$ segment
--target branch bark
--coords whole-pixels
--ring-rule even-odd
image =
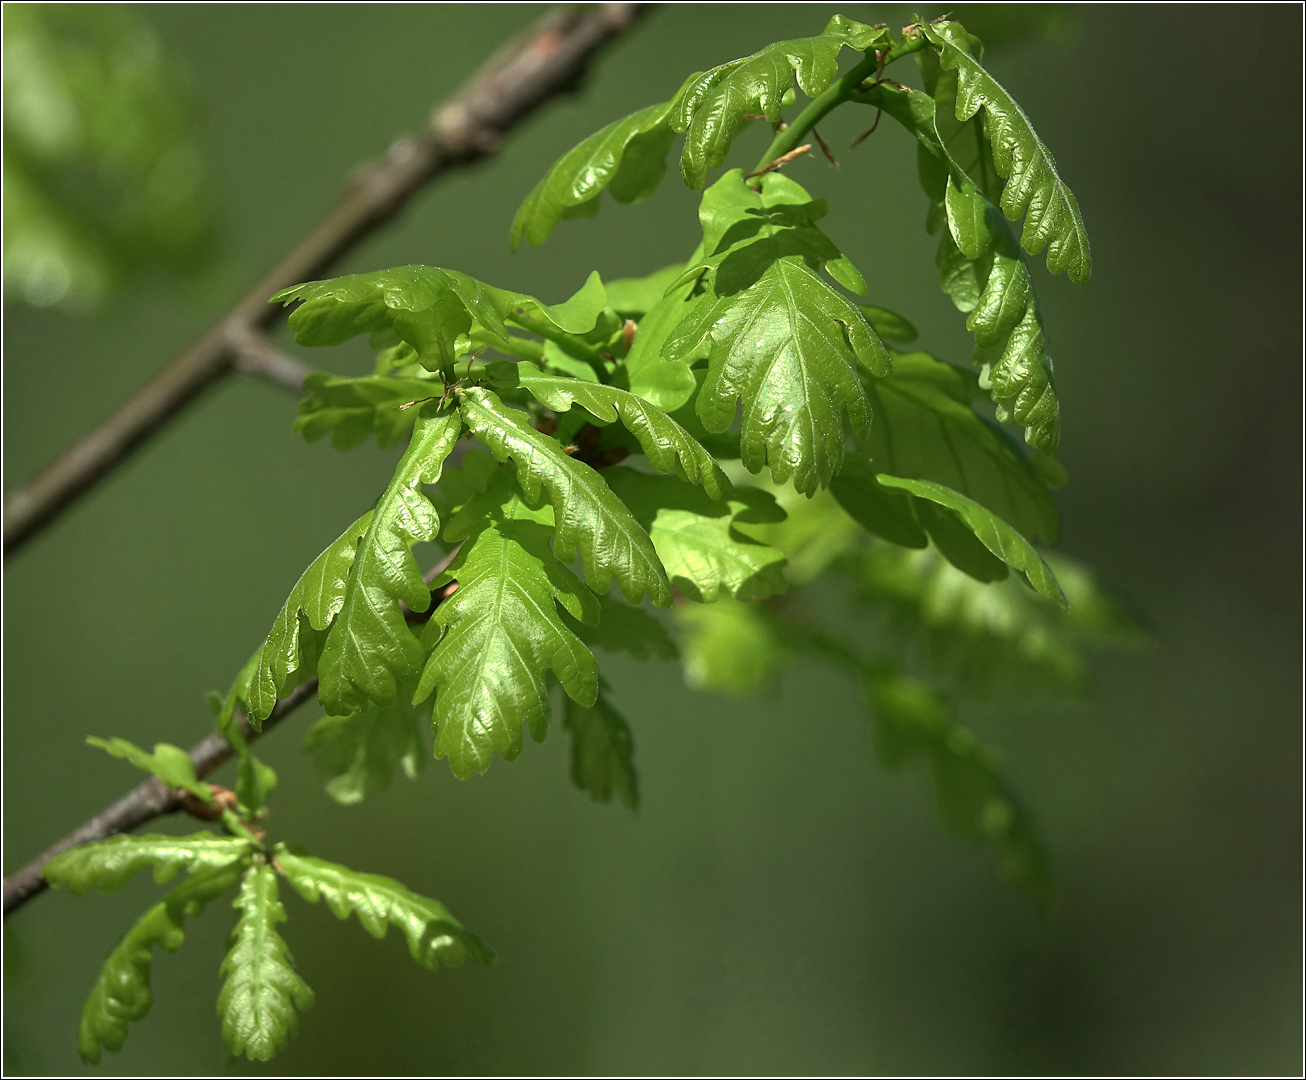
[[[4,880],[3,893],[4,914],[6,918],[30,899],[49,888],[41,874],[44,864],[64,850],[135,829],[155,818],[183,809],[185,791],[168,787],[156,777],[150,777]],[[244,736],[251,742],[265,735],[291,713],[317,695],[318,681],[315,677],[279,700],[260,731],[253,730],[243,713],[238,712]],[[206,777],[232,758],[235,752],[230,742],[215,731],[189,750],[198,778]],[[400,606],[410,624],[426,621],[442,601],[456,590],[458,583],[452,582],[432,592],[432,601],[426,613],[415,613],[401,602]],[[456,547],[424,576],[430,583],[449,566],[457,552]]]
[[[550,13],[521,38],[502,49],[453,97],[435,109],[422,133],[394,141],[382,159],[360,170],[346,187],[335,206],[307,236],[228,313],[96,429],[83,437],[34,479],[4,500],[3,551],[6,558],[39,532],[207,388],[238,367],[238,359],[251,334],[270,326],[282,309],[267,303],[268,296],[285,287],[320,276],[359,240],[395,215],[424,184],[445,172],[494,155],[506,133],[552,97],[573,89],[599,48],[626,30],[650,4],[609,3],[587,10],[569,6]],[[282,365],[272,377],[281,382],[294,379],[295,371]]]

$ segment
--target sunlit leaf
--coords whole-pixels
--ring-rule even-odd
[[[87,738],[87,744],[103,749],[114,757],[122,758],[141,770],[155,775],[167,786],[185,789],[205,803],[212,803],[213,797],[208,786],[199,781],[196,775],[194,762],[186,750],[171,744],[157,743],[152,754],[141,749],[125,739],[114,737],[107,740],[92,736]]]
[[[183,869],[193,874],[202,870],[221,867],[241,859],[250,853],[249,842],[240,838],[219,836],[209,832],[179,837],[150,834],[136,835],[124,834],[69,849],[50,859],[42,869],[42,875],[53,887],[66,886],[74,896],[84,896],[94,888],[106,893],[120,891],[134,874],[148,866],[153,867],[155,882],[167,882]]]
[[[776,679],[782,659],[781,647],[774,632],[756,604],[738,602],[723,596],[715,603],[708,605],[689,603],[677,605],[674,612],[681,631],[682,658],[686,683],[693,688],[744,697],[754,694]]]

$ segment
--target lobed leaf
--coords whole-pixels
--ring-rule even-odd
[[[314,1004],[314,993],[294,969],[291,953],[275,927],[288,919],[278,896],[276,873],[266,863],[252,865],[243,877],[240,893],[232,905],[242,912],[233,933],[234,941],[219,970],[226,978],[218,998],[217,1010],[222,1019],[222,1036],[232,1056],[245,1055],[249,1061],[268,1061],[285,1046],[297,1027],[297,1009],[304,1012]]]
[[[681,172],[689,188],[703,188],[707,169],[721,166],[747,114],[761,113],[773,124],[779,123],[782,99],[797,78],[798,87],[809,97],[816,97],[828,88],[837,74],[839,52],[845,46],[867,52],[888,38],[887,32],[835,15],[821,35],[771,44],[749,57],[736,60],[689,78],[671,103],[670,128],[687,133],[681,159]]]
[[[145,913],[110,953],[82,1010],[78,1029],[78,1048],[83,1061],[98,1063],[103,1048],[115,1052],[121,1049],[127,1035],[129,1023],[143,1019],[152,1004],[150,985],[153,946],[157,945],[170,952],[177,951],[184,938],[183,926],[185,915],[198,915],[208,903],[232,887],[239,879],[245,864],[243,859],[226,865],[202,871],[186,880]]]
[[[1001,562],[1024,573],[1031,586],[1042,595],[1063,607],[1067,607],[1067,601],[1052,571],[1027,541],[1009,525],[971,499],[942,485],[929,481],[908,479],[881,473],[876,477],[880,485],[905,491],[917,497],[917,514],[921,515],[921,499],[952,511],[976,539]],[[922,523],[945,555],[950,555],[935,526],[937,518],[931,517]],[[967,566],[961,564],[960,569],[968,570]]]
[[[732,486],[712,457],[701,445],[661,409],[628,392],[612,386],[541,373],[528,363],[519,363],[513,376],[498,381],[500,386],[524,386],[538,402],[555,412],[567,412],[575,402],[605,424],[619,421],[635,436],[648,461],[662,473],[674,471],[685,481],[699,485],[712,499],[719,500],[732,493]]]
[[[676,136],[667,123],[672,101],[644,108],[592,134],[553,164],[520,206],[512,224],[510,242],[514,251],[524,236],[531,247],[537,247],[549,237],[559,219],[589,216],[597,212],[599,195],[605,188],[620,203],[637,203],[653,193],[665,172],[667,155]]]
[[[421,492],[420,485],[437,483],[445,460],[462,432],[457,411],[425,413],[416,425],[411,443],[375,508],[359,544],[342,596],[339,612],[325,640],[318,662],[319,697],[328,714],[345,715],[366,709],[370,703],[386,707],[396,702],[398,681],[414,681],[425,656],[416,636],[408,627],[400,603],[419,613],[430,607],[430,590],[411,552],[413,543],[434,541],[440,532],[437,510]]]
[[[697,398],[697,412],[708,431],[724,432],[734,419],[737,399],[743,401],[741,452],[744,465],[755,474],[768,464],[775,484],[791,482],[805,495],[827,485],[842,461],[846,436],[844,413],[855,436],[865,438],[871,419],[858,368],[883,376],[890,369],[889,357],[855,305],[832,290],[802,258],[783,258],[772,262],[755,282],[735,295],[708,291],[671,334],[662,350],[672,360],[688,355],[710,339],[709,372]]]
[[[680,278],[683,267],[671,267],[675,272],[669,280],[662,282],[656,298],[639,320],[633,342],[623,362],[631,393],[668,412],[679,410],[692,398],[699,386],[690,365],[696,357],[689,353],[673,361],[661,356],[662,347],[668,337],[690,309],[692,304],[692,282],[675,286],[675,281]]]
[[[423,637],[431,651],[418,683],[414,700],[423,700],[435,689],[436,757],[447,757],[456,777],[487,770],[496,749],[505,760],[514,760],[521,751],[523,719],[537,742],[546,736],[550,711],[546,671],[553,670],[569,696],[587,706],[594,702],[599,671],[591,653],[560,619],[557,604],[583,623],[598,622],[598,601],[549,548],[551,509],[533,510],[522,501],[510,469],[501,469],[484,496],[467,505],[446,531],[447,539],[467,538],[443,578],[456,580],[459,588],[434,612]]]
[[[121,891],[132,876],[147,866],[153,866],[155,881],[161,883],[171,880],[182,868],[192,875],[203,870],[222,867],[247,857],[251,851],[249,842],[241,838],[219,836],[210,832],[200,832],[189,836],[177,837],[154,834],[136,835],[124,834],[69,849],[48,860],[40,873],[54,887],[67,886],[70,893],[80,898],[96,888],[105,893]]]
[[[1050,543],[1056,539],[1059,517],[1046,487],[1006,432],[973,410],[969,403],[976,391],[974,376],[923,353],[895,356],[892,374],[884,378],[863,380],[875,419],[867,447],[877,468],[890,474],[940,483],[974,499],[1028,537]]]
[[[899,766],[914,759],[925,759],[931,767],[940,814],[948,828],[960,837],[988,847],[997,857],[1006,876],[1025,889],[1045,911],[1052,903],[1054,890],[1045,855],[1025,811],[1000,772],[996,755],[967,729],[953,721],[943,700],[921,683],[901,675],[885,664],[870,666],[863,683],[873,713],[875,744],[880,756],[889,766]]]
[[[565,705],[564,721],[572,735],[571,754],[571,777],[576,786],[599,802],[610,802],[615,795],[633,811],[638,805],[638,781],[633,762],[633,742],[627,722],[612,706],[604,694],[600,693],[593,705],[587,707],[568,699]]]
[[[343,606],[346,589],[359,542],[369,531],[374,511],[369,511],[356,521],[309,565],[292,589],[260,651],[245,700],[251,724],[257,731],[271,713],[279,698],[316,675],[318,659],[328,630]]]
[[[524,414],[505,408],[498,396],[486,388],[474,387],[463,392],[461,411],[464,422],[500,462],[512,459],[527,502],[534,505],[546,491],[555,513],[555,551],[563,564],[572,561],[579,547],[587,581],[596,592],[606,592],[614,577],[627,601],[636,604],[646,590],[657,606],[670,604],[670,587],[651,540],[595,469],[568,456],[556,440],[531,428]]]
[[[958,23],[925,24],[922,29],[929,41],[941,50],[942,69],[957,71],[955,114],[958,120],[969,120],[982,109],[987,113],[986,129],[996,171],[1007,180],[1000,199],[1001,210],[1011,221],[1026,217],[1020,243],[1032,255],[1048,247],[1047,264],[1050,273],[1065,271],[1077,283],[1086,283],[1091,272],[1090,246],[1075,196],[1059,177],[1052,155],[1038,137],[1022,109],[970,53],[969,37]]]
[[[741,600],[766,597],[786,590],[784,554],[735,530],[735,523],[782,521],[784,514],[766,492],[741,486],[726,502],[712,501],[701,492],[672,477],[659,477],[620,467],[607,470],[608,483],[648,532],[673,586],[694,601],[711,604],[722,594]]]
[[[381,940],[392,924],[405,935],[412,958],[421,966],[433,970],[438,966],[457,967],[468,957],[480,964],[492,963],[495,955],[480,939],[468,931],[439,902],[412,892],[396,880],[379,875],[363,873],[324,860],[292,853],[281,843],[276,850],[276,863],[281,872],[304,899],[314,904],[321,897],[335,916],[343,920],[353,913],[370,936]]]
[[[329,778],[325,790],[335,801],[344,805],[354,804],[388,788],[396,768],[400,766],[410,779],[415,778],[425,764],[427,757],[421,734],[430,710],[415,707],[402,691],[393,705],[386,707],[371,705],[364,711],[346,716],[323,716],[306,734],[302,749],[316,755],[316,764]]]

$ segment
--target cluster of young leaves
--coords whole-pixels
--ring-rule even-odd
[[[236,888],[234,906],[239,912],[230,948],[219,969],[225,979],[216,1004],[223,1038],[231,1054],[259,1061],[270,1060],[296,1030],[299,1013],[313,1006],[314,994],[295,970],[293,958],[277,927],[288,918],[278,894],[278,878],[284,878],[309,903],[323,897],[337,918],[354,914],[373,937],[382,938],[391,924],[403,932],[414,960],[427,968],[459,966],[467,956],[479,963],[492,963],[493,953],[437,902],[414,893],[392,878],[367,874],[305,855],[283,843],[270,844],[254,823],[266,815],[263,800],[276,778],[269,768],[253,759],[237,725],[219,715],[220,728],[235,741],[242,765],[236,794],[199,782],[191,756],[178,747],[160,743],[151,755],[123,739],[88,740],[195,797],[204,816],[219,819],[229,835],[204,830],[189,836],[123,835],[69,849],[47,862],[41,873],[52,886],[66,886],[73,895],[120,891],[138,871],[151,866],[157,883],[167,883],[184,870],[188,876],[142,916],[110,952],[82,1011],[78,1033],[79,1052],[86,1062],[99,1062],[103,1050],[120,1051],[131,1023],[143,1019],[152,1005],[150,985],[154,946],[173,953],[183,944],[185,917],[199,915],[209,903]],[[218,709],[230,713],[237,688]]]

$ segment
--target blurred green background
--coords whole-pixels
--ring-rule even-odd
[[[499,965],[433,974],[413,966],[397,934],[381,943],[290,895],[286,936],[319,1000],[290,1049],[266,1070],[227,1061],[213,1007],[230,918],[217,906],[191,926],[182,952],[155,960],[153,1013],[97,1071],[79,1065],[74,1038],[80,1004],[106,951],[158,888],[144,876],[118,896],[43,895],[5,924],[5,1074],[840,1073],[1298,1073],[1301,1068],[1301,111],[1301,10],[1296,5],[1072,8],[1043,30],[993,41],[986,62],[1028,112],[1078,196],[1094,243],[1095,277],[1083,289],[1037,271],[1064,407],[1063,547],[1133,599],[1159,630],[1149,652],[1103,656],[1084,702],[981,710],[965,719],[1000,747],[1049,844],[1063,895],[1048,923],[975,852],[947,838],[936,822],[923,772],[888,775],[872,761],[857,689],[800,667],[768,697],[743,703],[690,694],[675,666],[602,659],[634,734],[644,797],[639,814],[592,803],[570,785],[562,733],[464,784],[440,764],[359,808],[334,805],[298,744],[313,712],[295,717],[260,747],[282,774],[273,827],[325,857],[388,874],[442,900],[498,949]],[[227,686],[306,563],[374,498],[398,452],[342,454],[290,438],[293,397],[234,378],[207,396],[4,568],[4,868],[15,868],[137,781],[131,770],[82,745],[87,733],[190,744],[210,726],[202,691]],[[222,240],[216,263],[196,285],[149,289],[88,320],[8,303],[4,323],[4,487],[22,482],[184,346],[321,214],[350,170],[382,150],[541,9],[523,5],[153,6],[143,12],[193,81]],[[423,261],[559,301],[595,266],[607,277],[638,274],[683,258],[696,242],[695,197],[671,176],[649,203],[562,225],[544,248],[509,255],[506,232],[517,203],[551,159],[609,120],[671,94],[685,75],[785,37],[817,33],[831,12],[901,27],[911,12],[896,5],[667,6],[603,55],[578,95],[548,105],[488,164],[441,181],[351,255],[339,273]],[[870,280],[872,301],[911,317],[927,350],[964,363],[970,348],[962,320],[938,288],[910,140],[888,123],[853,153],[845,149],[867,120],[857,112],[827,123],[841,168],[804,160],[791,173],[833,206],[828,230]],[[361,374],[362,346],[303,355],[316,365]],[[1001,30],[1002,13],[988,7],[972,26]]]

